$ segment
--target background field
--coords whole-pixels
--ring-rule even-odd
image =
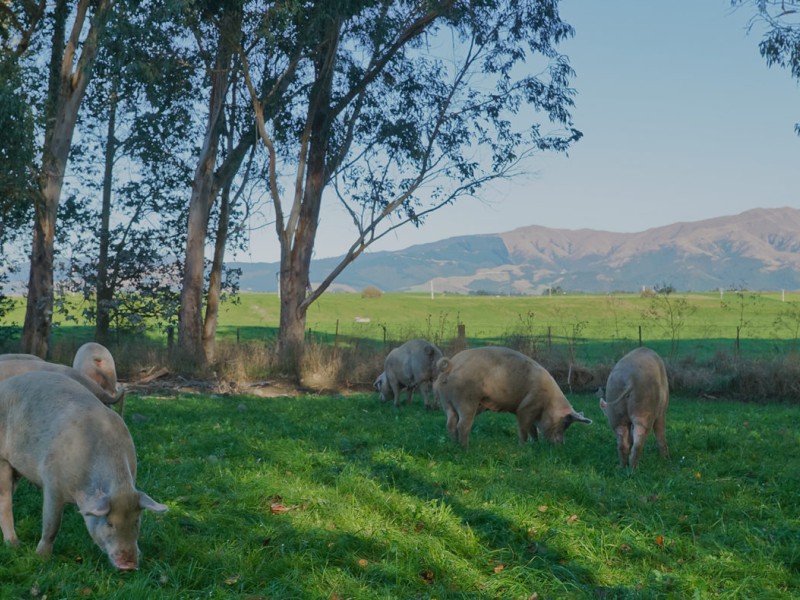
[[[284,599],[461,598],[787,598],[800,594],[800,519],[798,514],[800,445],[795,408],[673,398],[667,422],[672,458],[661,460],[651,437],[638,473],[617,468],[614,439],[592,396],[569,396],[575,407],[595,419],[594,425],[570,427],[563,447],[542,443],[519,447],[512,415],[485,413],[477,417],[469,452],[446,441],[444,414],[424,411],[419,403],[397,410],[370,395],[279,398],[185,396],[128,398],[126,419],[139,451],[139,486],[171,509],[164,515],[144,514],[140,545],[145,556],[139,572],[116,573],[90,539],[78,514],[69,507],[50,562],[43,563],[33,554],[40,530],[41,493],[22,482],[14,499],[20,548],[0,547],[0,598],[217,598]]]

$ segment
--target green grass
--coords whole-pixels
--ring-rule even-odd
[[[800,293],[741,293],[726,292],[721,299],[719,293],[674,294],[669,297],[674,301],[685,299],[694,311],[683,318],[677,347],[673,353],[671,334],[664,320],[643,318],[654,301],[639,294],[489,297],[483,296],[439,295],[392,293],[376,298],[365,298],[353,293],[326,293],[310,307],[307,317],[308,335],[317,342],[350,346],[392,344],[419,336],[443,345],[456,337],[458,325],[463,323],[469,345],[506,344],[510,338],[521,339],[530,354],[560,350],[585,363],[593,363],[623,353],[641,341],[662,354],[708,360],[719,352],[734,353],[738,329],[741,356],[753,358],[774,357],[797,349],[796,329],[800,332],[800,308],[786,326],[776,326],[776,320],[783,310],[800,305]],[[224,303],[221,307],[217,337],[221,341],[275,340],[279,322],[279,301],[276,294],[241,294],[237,303]],[[85,324],[70,321],[59,323],[54,329],[54,341],[90,340],[94,330]],[[2,321],[0,338],[18,339],[24,315],[24,302],[20,299],[16,306]],[[147,335],[166,344],[165,332],[152,330]]]
[[[1,598],[386,598],[545,598],[784,598],[800,594],[800,470],[800,435],[795,426],[796,408],[780,405],[763,406],[672,398],[667,432],[672,458],[660,460],[652,437],[636,474],[617,467],[614,439],[592,396],[572,396],[572,403],[596,421],[592,426],[575,425],[567,432],[565,445],[517,444],[514,418],[506,414],[481,414],[476,421],[467,453],[447,440],[443,413],[424,411],[419,403],[397,410],[367,395],[261,399],[253,397],[131,397],[126,404],[126,418],[139,452],[139,486],[171,509],[165,515],[144,514],[140,543],[144,558],[139,572],[116,573],[91,541],[77,512],[69,507],[50,562],[41,562],[34,554],[40,526],[41,493],[23,482],[14,497],[20,548],[0,547]]]

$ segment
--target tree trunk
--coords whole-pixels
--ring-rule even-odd
[[[191,365],[203,366],[210,359],[205,354],[203,342],[204,333],[202,312],[204,273],[204,253],[211,207],[218,191],[214,176],[214,170],[222,128],[221,124],[225,97],[229,81],[231,60],[241,35],[242,10],[233,10],[225,13],[219,25],[217,53],[211,75],[211,90],[209,106],[209,118],[204,141],[193,183],[189,208],[186,253],[180,303],[178,349],[180,359]]]
[[[98,40],[111,0],[101,0],[96,6],[90,29],[83,43],[81,54],[74,72],[73,63],[90,0],[81,0],[78,4],[71,34],[65,46],[63,42],[69,3],[62,0],[56,5],[51,62],[49,91],[42,171],[40,177],[40,193],[34,197],[35,219],[26,313],[22,339],[22,350],[44,358],[48,356],[54,297],[53,286],[54,244],[57,210],[78,111],[88,83],[97,50]],[[52,80],[57,77],[57,84]]]
[[[320,54],[315,66],[316,80],[311,89],[307,117],[309,141],[305,177],[296,225],[289,220],[285,231],[279,233],[281,244],[281,258],[280,289],[281,301],[280,324],[277,349],[281,366],[295,375],[300,375],[303,355],[303,343],[308,305],[306,301],[307,291],[310,287],[310,266],[319,219],[323,191],[327,179],[326,158],[331,134],[330,107],[332,86],[339,36],[339,23],[331,20],[323,34],[325,51]]]
[[[207,361],[212,362],[215,356],[215,337],[218,320],[218,316],[221,293],[222,271],[224,264],[224,257],[229,225],[230,189],[230,181],[222,191],[220,202],[220,211],[213,258],[209,278],[205,317],[203,325],[203,349]]]
[[[95,340],[102,344],[107,344],[109,338],[110,322],[110,310],[115,290],[109,284],[108,270],[110,237],[110,219],[114,161],[116,149],[115,130],[117,103],[116,78],[113,78],[110,96],[109,115],[105,153],[104,176],[102,194],[101,221],[99,236],[99,248],[97,270]]]

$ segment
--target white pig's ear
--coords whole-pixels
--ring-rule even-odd
[[[105,494],[101,496],[96,496],[91,498],[84,502],[80,508],[81,513],[85,516],[90,516],[101,517],[106,515],[110,512],[109,496]]]
[[[152,511],[158,513],[163,513],[168,510],[168,506],[155,501],[151,498],[145,493],[139,490],[139,504],[140,508]]]

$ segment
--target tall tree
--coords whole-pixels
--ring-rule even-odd
[[[220,3],[209,2],[201,11],[201,22],[196,25],[196,35],[202,48],[204,39],[212,42],[207,69],[210,82],[207,121],[205,133],[192,184],[189,206],[183,281],[181,291],[178,346],[183,358],[188,361],[203,364],[209,359],[204,349],[203,296],[205,277],[205,249],[211,212],[220,189],[219,182],[215,175],[224,123],[225,103],[233,73],[233,59],[241,42],[243,11],[242,3],[237,0],[231,0]],[[213,23],[213,31],[205,37],[199,35],[204,21]]]
[[[47,98],[44,111],[45,129],[38,188],[34,196],[34,225],[28,293],[22,341],[23,350],[43,357],[47,355],[52,320],[54,293],[53,283],[54,245],[57,212],[78,111],[90,78],[100,39],[113,0],[80,0],[74,5],[66,0],[56,0],[51,16],[52,27]],[[70,34],[66,36],[67,22],[73,23]]]
[[[757,22],[764,23],[766,29],[759,44],[760,53],[770,67],[774,65],[789,69],[791,77],[800,81],[800,2],[793,0],[732,0],[732,6],[739,6],[752,4],[756,10],[756,15],[751,23],[751,27]],[[795,126],[795,132],[800,136],[800,121]]]
[[[556,45],[574,31],[559,18],[557,0],[405,1],[377,0],[308,1],[292,18],[301,60],[279,107],[264,107],[246,68],[261,137],[269,155],[269,187],[280,248],[280,328],[278,348],[284,366],[297,369],[302,352],[307,310],[344,268],[374,242],[403,224],[421,225],[426,215],[477,191],[488,181],[512,175],[527,157],[537,151],[564,151],[582,135],[572,127],[569,109],[572,104],[571,69],[566,58],[556,51]],[[358,232],[347,254],[322,282],[312,289],[309,273],[323,200],[338,200],[348,211]],[[279,182],[288,167],[295,171],[288,183],[287,199]],[[534,113],[542,113],[556,129],[544,132]],[[266,53],[281,51],[273,42]]]
[[[100,49],[79,122],[81,141],[72,148],[71,169],[80,174],[78,185],[68,187],[68,202],[60,213],[59,240],[80,241],[80,251],[67,256],[73,289],[82,292],[87,303],[82,315],[95,325],[95,339],[103,344],[108,340],[112,321],[125,328],[138,328],[143,325],[142,316],[165,325],[176,320],[175,303],[166,291],[175,267],[174,247],[185,239],[184,203],[185,183],[191,176],[189,164],[196,132],[192,112],[195,73],[193,55],[185,41],[188,32],[181,22],[180,4],[155,0],[120,0]],[[97,168],[99,155],[103,157],[102,168]]]

